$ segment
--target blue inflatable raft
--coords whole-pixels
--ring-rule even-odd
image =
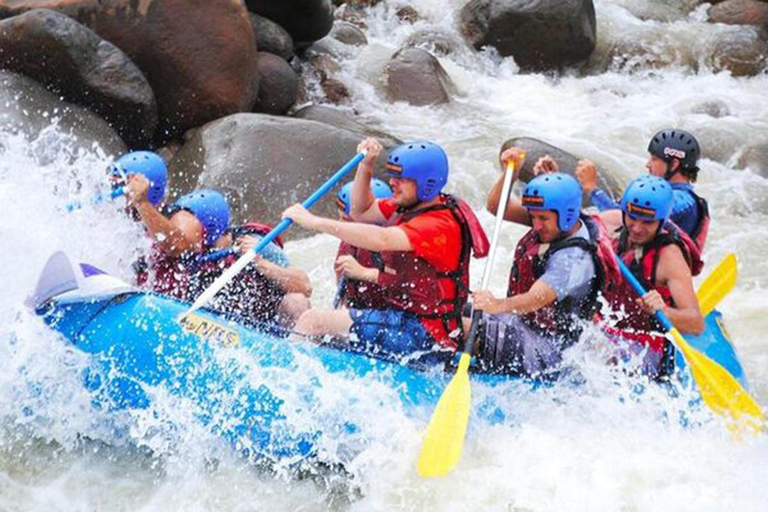
[[[301,387],[299,398],[308,408],[287,407],[280,380],[306,374],[308,366],[320,364],[328,372],[352,382],[362,377],[372,378],[394,390],[406,407],[422,406],[427,417],[452,376],[441,368],[422,369],[318,344],[292,341],[247,328],[204,309],[178,323],[177,318],[187,309],[188,304],[160,295],[136,289],[88,265],[73,265],[63,253],[56,253],[46,265],[30,304],[50,327],[58,331],[77,348],[91,356],[92,361],[84,376],[84,384],[92,394],[94,408],[141,409],[151,406],[152,390],[161,388],[188,401],[203,424],[222,435],[247,456],[258,459],[299,462],[315,455],[318,442],[325,433],[292,416],[306,413],[323,384],[315,379]],[[689,338],[691,344],[722,365],[746,386],[744,373],[731,344],[722,329],[718,311],[707,316],[707,329],[702,336]],[[509,385],[512,377],[473,374],[473,378],[494,386]],[[355,432],[357,425],[341,423],[335,435]],[[270,378],[255,381],[246,374],[254,368]],[[246,354],[250,370],[238,363],[237,354]]]

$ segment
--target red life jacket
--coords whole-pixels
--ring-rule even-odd
[[[656,274],[661,250],[668,245],[675,244],[680,248],[693,276],[699,275],[703,267],[699,247],[688,235],[673,223],[668,221],[657,236],[648,244],[636,250],[628,250],[627,229],[621,229],[619,238],[614,241],[614,249],[645,290],[657,290],[669,306],[675,306],[669,287],[656,285]],[[607,324],[611,327],[605,327],[606,332],[646,345],[657,354],[669,350],[663,328],[652,314],[647,313],[636,301],[638,295],[629,283],[625,280],[605,296],[609,302],[611,312],[607,316]]]
[[[445,209],[449,211],[460,226],[461,238],[461,250],[458,267],[452,272],[440,272],[425,260],[415,255],[414,251],[384,251],[380,253],[384,269],[379,275],[379,283],[382,287],[384,308],[410,312],[419,317],[426,326],[425,320],[441,319],[442,323],[441,335],[436,337],[436,341],[443,346],[453,349],[457,348],[458,342],[448,335],[455,331],[460,331],[462,310],[468,299],[469,287],[469,265],[471,252],[476,258],[487,256],[489,243],[484,231],[470,206],[464,200],[447,195],[441,195],[442,203],[418,210],[401,213],[396,220],[396,224],[401,224],[428,212]]]
[[[617,285],[621,280],[621,276],[607,231],[599,217],[583,215],[579,218],[586,227],[589,234],[589,240],[580,237],[563,239],[547,244],[541,244],[535,231],[531,229],[519,242],[516,248],[513,267],[510,272],[507,297],[528,292],[535,282],[544,274],[548,260],[557,251],[570,247],[579,247],[589,254],[593,261],[596,273],[589,294],[585,300],[580,300],[577,306],[573,304],[573,299],[569,297],[562,301],[558,300],[536,311],[522,315],[528,325],[537,331],[561,336],[566,340],[573,342],[577,340],[581,332],[580,324],[574,321],[574,312],[579,319],[591,320],[596,312],[599,294]]]
[[[341,292],[343,302],[347,308],[362,309],[386,309],[386,302],[384,298],[384,292],[380,284],[347,278],[344,281],[344,288]],[[381,274],[385,269],[380,253],[370,251],[356,247],[342,241],[339,247],[337,257],[344,255],[351,255],[362,265],[369,268],[377,268]]]
[[[697,246],[700,253],[703,252],[705,243],[707,238],[710,224],[710,218],[708,206],[706,200],[697,195],[692,191],[690,191],[695,200],[698,211],[699,222],[693,233],[688,234]]]

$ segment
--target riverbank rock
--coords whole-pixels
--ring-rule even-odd
[[[257,67],[260,78],[257,100],[254,105],[254,111],[277,115],[283,114],[296,102],[298,89],[298,76],[291,66],[283,59],[275,55],[260,51],[257,55]]]
[[[462,8],[460,15],[460,31],[477,50],[485,46],[492,46],[503,56],[512,56],[521,69],[535,71],[558,69],[581,62],[587,59],[595,48],[596,38],[596,23],[594,6],[592,0],[472,0]]]
[[[4,15],[18,14],[34,8],[49,8],[64,13],[80,22],[125,52],[142,71],[155,93],[160,116],[160,139],[169,139],[188,129],[232,113],[250,110],[256,97],[256,47],[248,13],[242,2],[213,2],[207,0],[112,0],[105,2],[98,0],[0,0],[0,12]]]
[[[236,114],[207,124],[196,131],[171,162],[169,168],[173,183],[180,185],[173,194],[182,194],[196,187],[208,187],[220,190],[227,194],[239,219],[256,219],[273,224],[279,223],[281,212],[289,205],[303,201],[353,156],[362,137],[359,133],[315,121],[258,114]],[[336,208],[332,199],[328,197],[316,205],[313,211],[321,215],[336,217]],[[288,233],[291,237],[308,234],[292,228]],[[387,152],[379,160],[379,168],[383,170]]]
[[[12,72],[0,70],[0,124],[6,132],[10,131],[21,134],[31,143],[29,150],[35,153],[38,160],[42,163],[60,158],[62,154],[71,154],[71,161],[75,161],[80,151],[94,151],[96,145],[107,155],[119,156],[126,151],[126,146],[114,130],[102,119],[88,109],[65,102],[47,90],[44,86],[29,78]],[[55,125],[57,131],[70,136],[64,141],[45,130]]]
[[[128,145],[134,147],[147,146],[152,139],[158,120],[154,93],[138,67],[119,49],[76,21],[63,14],[39,8],[0,22],[0,68],[24,74],[47,86],[65,100],[90,108],[108,122]]]
[[[465,48],[465,43],[457,37],[454,33],[442,28],[433,27],[413,31],[404,44],[404,47],[413,48],[420,48],[427,51],[436,56],[444,56],[458,52],[461,49]]]
[[[558,164],[560,171],[572,175],[581,157],[576,156],[550,144],[534,138],[523,137],[509,139],[502,144],[499,154],[511,147],[518,147],[524,149],[526,153],[526,159],[520,174],[520,179],[526,183],[533,178],[533,167],[539,158],[549,154]],[[598,183],[601,188],[618,200],[621,195],[621,187],[619,182],[608,170],[599,168],[599,174]],[[583,199],[583,205],[588,207],[591,203],[586,193]]]
[[[768,28],[768,3],[756,0],[728,0],[713,6],[708,10],[709,22],[739,25],[752,25],[764,28]]]
[[[717,40],[709,61],[714,72],[728,71],[735,77],[754,76],[763,72],[766,68],[768,53],[768,43],[756,33],[751,31],[741,31],[725,34]]]
[[[386,84],[386,93],[390,101],[404,101],[412,105],[419,106],[440,104],[449,102],[454,89],[449,77],[436,58],[427,51],[416,48],[404,48],[395,53],[385,68]]]
[[[267,52],[278,56],[288,61],[294,56],[294,46],[292,37],[283,27],[272,21],[256,14],[251,13],[250,18],[255,36],[257,50],[261,52]]]
[[[324,37],[330,32],[333,22],[333,6],[329,0],[245,0],[245,4],[250,11],[273,21],[285,29],[291,36],[296,46],[305,46]]]

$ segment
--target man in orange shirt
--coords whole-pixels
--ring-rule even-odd
[[[310,309],[299,318],[294,330],[307,335],[333,335],[348,339],[353,348],[384,357],[423,356],[432,361],[449,357],[456,348],[461,334],[461,312],[468,295],[470,251],[480,258],[488,252],[488,241],[472,210],[463,200],[441,193],[448,179],[448,159],[441,146],[428,142],[406,143],[394,149],[388,159],[387,170],[393,194],[389,199],[375,199],[370,186],[374,165],[383,150],[378,140],[368,138],[359,145],[358,151],[368,150],[367,155],[358,167],[352,190],[351,223],[314,216],[298,204],[288,208],[283,215],[306,228],[333,235],[354,246],[381,254],[383,271],[377,270],[376,282],[384,292],[382,309],[359,309],[324,311]]]

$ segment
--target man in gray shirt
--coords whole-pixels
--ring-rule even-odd
[[[620,279],[607,235],[599,220],[580,214],[582,189],[573,177],[560,173],[546,173],[538,176],[526,186],[522,199],[509,198],[503,218],[532,227],[517,245],[506,298],[495,298],[487,289],[473,293],[474,307],[483,311],[485,328],[480,343],[479,363],[488,371],[514,374],[541,379],[556,378],[564,349],[577,341],[582,329],[582,322],[593,317],[598,296],[608,277],[611,281]],[[519,148],[510,148],[501,154],[502,164],[514,159],[516,169],[523,167],[524,155]],[[503,177],[491,189],[486,207],[492,212],[497,210]]]

